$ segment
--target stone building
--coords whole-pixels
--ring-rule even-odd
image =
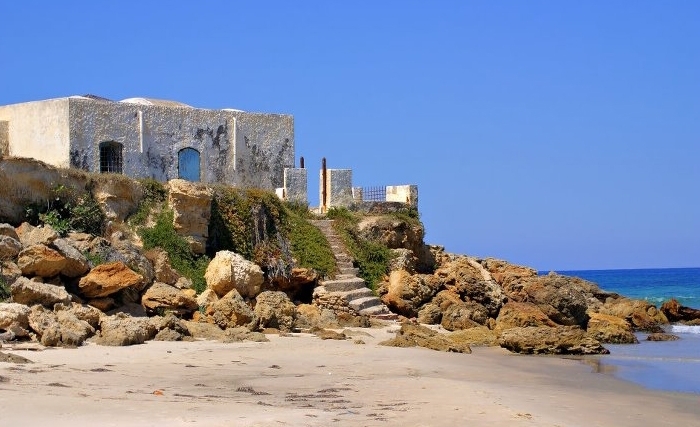
[[[118,173],[137,178],[149,177],[162,181],[178,178],[209,183],[224,183],[229,185],[275,189],[284,185],[284,169],[294,167],[294,128],[292,115],[252,113],[232,109],[212,110],[195,108],[177,102],[140,98],[132,98],[117,102],[89,95],[54,99],[0,106],[0,155],[33,158],[58,167],[71,167],[93,172]]]

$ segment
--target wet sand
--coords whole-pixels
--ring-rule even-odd
[[[376,345],[379,341],[392,337],[398,325],[377,329],[355,329],[357,336],[345,341],[322,340],[309,334],[271,335],[268,343],[154,342],[132,347],[105,347],[91,344],[75,349],[49,349],[42,351],[10,350],[6,344],[0,351],[25,356],[35,364],[0,363],[0,406],[2,425],[103,426],[372,426],[589,426],[700,425],[700,396],[652,391],[595,371],[594,364],[563,358],[518,356],[497,348],[474,348],[473,354],[443,353],[420,348],[393,348]]]

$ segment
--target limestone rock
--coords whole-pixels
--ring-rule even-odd
[[[443,265],[435,273],[445,285],[446,288],[459,295],[463,301],[473,301],[483,306],[487,309],[489,317],[496,317],[502,305],[505,303],[506,297],[501,288],[491,277],[490,273],[474,259],[462,255],[453,261]]]
[[[106,316],[101,319],[100,324],[100,332],[95,338],[95,342],[100,345],[117,346],[125,346],[139,344],[143,343],[154,338],[158,332],[156,327],[151,323],[147,317],[132,317],[124,313],[119,313],[112,316]]]
[[[304,330],[308,330],[314,328],[338,328],[339,324],[336,315],[332,310],[324,309],[312,304],[301,304],[296,307],[296,316],[294,324],[294,328]]]
[[[410,250],[416,257],[420,256],[424,245],[423,239],[424,235],[424,230],[422,225],[419,221],[411,222],[389,215],[385,216],[368,216],[361,220],[358,227],[361,238],[368,240],[379,241],[389,248],[394,249],[402,248]]]
[[[233,289],[237,290],[240,295],[249,298],[253,298],[260,293],[263,282],[263,273],[261,268],[257,265],[245,259],[240,255],[230,251],[219,251],[209,264],[204,275],[208,288],[212,289],[220,298]]]
[[[472,328],[454,331],[449,334],[448,336],[451,341],[461,344],[465,344],[471,347],[476,346],[498,346],[498,338],[496,332],[488,328],[489,327],[479,325]]]
[[[254,322],[255,316],[254,312],[250,307],[243,299],[237,290],[233,289],[217,301],[206,308],[206,315],[217,325],[223,329],[240,326],[246,326],[250,325]]]
[[[537,277],[538,274],[536,270],[529,267],[522,266],[511,264],[505,261],[492,258],[481,259],[480,262],[489,272],[492,278],[504,289],[510,288],[511,284],[516,284],[522,281],[522,279]]]
[[[268,342],[269,340],[263,333],[257,332],[253,332],[244,327],[238,327],[227,329],[224,333],[224,337],[220,340],[225,343],[241,342],[245,341],[260,342]]]
[[[467,344],[457,342],[452,340],[449,335],[440,333],[422,325],[415,325],[408,323],[404,323],[396,334],[395,338],[381,342],[380,345],[399,347],[413,347],[418,346],[440,351],[464,353],[471,353],[471,349]]]
[[[64,310],[69,310],[77,319],[87,322],[91,326],[96,329],[99,327],[99,323],[104,314],[103,312],[96,308],[88,305],[82,305],[77,303],[73,303],[69,306],[65,307],[55,306],[54,309],[55,311]]]
[[[215,302],[219,299],[215,292],[211,289],[205,289],[201,294],[196,297],[197,304],[201,307],[206,307],[211,304]]]
[[[642,300],[635,300],[624,297],[609,298],[599,310],[600,313],[614,316],[626,320],[635,330],[651,332],[662,332],[661,325],[669,323],[667,317],[652,304]]]
[[[200,254],[204,253],[206,241],[208,236],[208,230],[211,213],[211,204],[213,196],[212,190],[202,185],[193,183],[182,179],[175,179],[168,182],[169,190],[169,194],[168,203],[174,214],[174,225],[178,234],[187,238],[190,242],[191,249],[196,253]]]
[[[6,236],[18,241],[20,240],[18,235],[15,229],[12,225],[5,223],[0,223],[0,236]]]
[[[664,302],[661,307],[661,311],[667,318],[671,322],[691,322],[700,319],[700,310],[682,306],[676,299],[671,299],[671,300]]]
[[[22,337],[27,335],[27,331],[29,328],[29,322],[28,317],[30,312],[30,308],[24,304],[14,303],[0,303],[0,330],[11,331],[17,336]]]
[[[0,260],[5,260],[14,259],[20,252],[22,248],[20,241],[14,238],[4,235],[0,235]]]
[[[172,311],[181,315],[190,313],[198,308],[197,300],[185,292],[167,284],[159,282],[154,282],[152,286],[148,288],[142,297],[141,303],[147,311],[155,312],[153,311],[163,310]]]
[[[416,272],[416,267],[418,259],[414,253],[410,249],[400,248],[395,249],[391,249],[392,257],[390,261],[389,268],[390,272],[403,270],[413,274]]]
[[[67,259],[57,251],[42,244],[34,244],[36,245],[25,247],[19,254],[17,265],[21,270],[23,275],[28,276],[37,276],[46,278],[58,275],[68,264]]]
[[[646,341],[675,341],[680,339],[680,337],[676,335],[664,333],[652,333],[647,336]]]
[[[195,339],[221,340],[224,339],[225,335],[224,331],[215,324],[211,323],[207,323],[191,321],[183,321],[182,323],[187,330],[188,334]]]
[[[98,203],[104,212],[107,220],[119,222],[123,222],[131,213],[135,212],[142,197],[142,187],[139,182],[125,177],[113,177],[107,180],[99,179],[93,181],[92,195]]]
[[[122,289],[140,286],[144,280],[143,276],[135,272],[121,262],[112,262],[110,263],[102,264],[92,269],[87,275],[80,279],[79,285],[79,289],[82,295],[88,298],[98,298],[111,295]]]
[[[534,304],[530,303],[508,302],[502,307],[496,320],[496,330],[501,331],[515,327],[541,326],[556,327],[556,324]]]
[[[291,331],[293,326],[296,315],[296,307],[284,292],[276,291],[266,291],[259,294],[256,298],[256,304],[254,309],[254,313],[258,321],[258,328],[262,329],[267,328],[276,328],[282,331]]]
[[[459,301],[446,307],[442,313],[441,326],[449,331],[453,331],[467,329],[480,325],[486,325],[489,319],[487,310],[484,306],[472,301],[465,302]]]
[[[317,282],[319,278],[317,272],[310,268],[304,268],[296,267],[291,269],[291,274],[289,278],[282,276],[275,277],[273,280],[273,289],[285,292],[292,298],[303,293],[310,293]]]
[[[438,305],[433,303],[424,304],[418,313],[417,321],[422,324],[440,324],[442,320],[442,311]]]
[[[71,298],[70,294],[63,287],[32,281],[24,277],[20,277],[11,285],[11,290],[12,298],[14,302],[31,306],[37,304],[50,308],[57,303],[70,304]]]
[[[635,344],[639,342],[636,337],[632,332],[630,324],[623,319],[613,316],[600,313],[591,313],[587,328],[588,335],[602,343],[621,344]]]
[[[51,245],[54,248],[66,259],[66,264],[61,271],[62,275],[73,278],[83,276],[90,268],[88,261],[84,255],[73,246],[69,239],[60,238],[53,241]]]
[[[50,245],[55,239],[59,238],[59,234],[48,225],[37,227],[35,227],[25,222],[20,225],[16,230],[22,244],[25,248],[34,245]]]
[[[133,286],[137,291],[141,291],[154,280],[155,274],[152,263],[142,254],[141,249],[134,244],[127,236],[120,232],[111,233],[110,239],[111,247],[104,252],[106,262],[121,262],[137,270],[143,276],[143,280],[140,284]]]
[[[384,294],[381,297],[382,302],[393,312],[408,317],[415,317],[418,313],[420,306],[429,301],[437,293],[441,286],[441,282],[431,275],[410,275],[407,271],[400,270],[391,272],[388,283],[384,287],[386,289],[379,292]]]
[[[153,265],[155,280],[170,285],[175,285],[175,284],[181,276],[172,267],[167,252],[159,248],[154,248],[145,253],[145,256]]]
[[[546,276],[531,277],[507,289],[509,299],[518,302],[530,302],[536,305],[552,320],[557,324],[571,326],[585,326],[588,320],[588,300],[580,285],[583,281],[577,282],[578,279],[560,275],[552,273]]]
[[[499,345],[515,353],[534,354],[606,354],[610,353],[598,341],[586,335],[585,331],[576,326],[562,326],[552,327],[542,326],[536,327],[535,326],[510,328],[502,332],[499,338]]]
[[[9,261],[0,261],[0,281],[4,281],[5,284],[12,284],[18,277],[22,276],[21,270],[16,263]]]
[[[88,305],[101,311],[105,313],[113,309],[116,305],[115,299],[108,297],[102,297],[100,298],[93,298],[88,301]]]
[[[41,306],[37,305],[32,307],[29,317],[29,321],[30,327],[37,333],[43,346],[56,346],[60,345],[73,346],[79,346],[95,332],[94,328],[86,322],[77,318],[70,310],[62,310],[55,312],[49,310]]]

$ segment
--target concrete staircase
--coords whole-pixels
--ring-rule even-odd
[[[323,294],[336,296],[344,299],[352,310],[362,315],[386,319],[392,319],[397,316],[390,312],[378,297],[374,296],[362,278],[358,277],[359,269],[354,267],[353,261],[340,237],[336,234],[332,226],[333,220],[313,220],[310,222],[323,233],[328,241],[335,257],[338,273],[334,279],[321,281],[314,291],[314,297]]]

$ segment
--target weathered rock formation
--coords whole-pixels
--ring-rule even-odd
[[[245,259],[240,255],[230,251],[219,251],[209,264],[207,268],[204,276],[207,283],[207,287],[215,292],[217,296],[222,297],[234,289],[243,297],[253,298],[259,294],[264,280],[262,269],[257,265]]]

